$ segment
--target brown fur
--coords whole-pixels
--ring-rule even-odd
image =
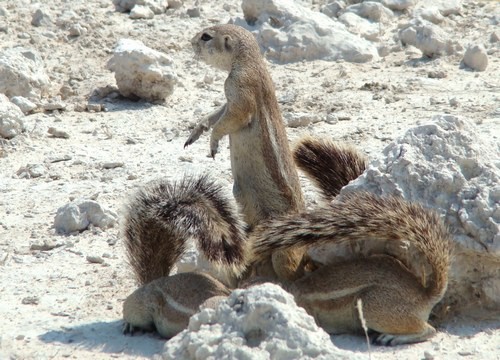
[[[305,137],[296,145],[293,151],[294,160],[298,167],[308,175],[308,176],[320,190],[323,196],[327,200],[331,200],[339,194],[341,189],[351,181],[359,177],[364,171],[367,165],[367,157],[351,145],[338,143],[325,139],[318,139],[310,137]]]
[[[306,308],[326,330],[335,333],[362,329],[355,309],[357,298],[363,301],[363,311],[369,328],[381,333],[374,341],[386,345],[423,341],[436,332],[427,322],[430,312],[446,291],[451,248],[449,232],[435,212],[395,197],[379,197],[369,193],[359,192],[345,195],[329,204],[303,214],[279,217],[257,227],[250,238],[253,248],[252,258],[257,261],[276,249],[286,249],[292,247],[309,247],[313,245],[352,243],[367,241],[380,241],[384,243],[398,243],[402,247],[409,246],[429,263],[432,273],[420,278],[411,269],[411,260],[397,259],[393,255],[379,254],[324,266],[290,285],[290,290],[296,297],[298,303]]]
[[[200,273],[182,273],[167,277],[159,278],[139,288],[127,297],[123,305],[124,333],[132,334],[137,329],[149,331],[155,330],[163,337],[170,338],[187,327],[190,316],[198,312],[200,308],[212,298],[229,295],[229,291],[222,283],[208,275]]]
[[[229,72],[224,87],[227,103],[220,109],[201,121],[192,132],[185,145],[188,146],[198,139],[202,132],[213,127],[210,139],[210,153],[212,157],[217,153],[219,140],[225,135],[229,135],[232,174],[234,179],[233,194],[240,205],[247,224],[252,227],[262,221],[281,214],[296,213],[304,209],[304,202],[297,171],[289,146],[285,128],[275,94],[274,85],[260,53],[259,46],[251,33],[241,27],[233,25],[218,25],[203,30],[192,39],[193,48],[200,59],[215,67]],[[273,254],[272,259],[273,267],[279,278],[294,279],[301,275],[300,266],[304,254],[297,249]]]
[[[245,243],[246,237],[243,223],[239,218],[236,207],[223,192],[222,187],[205,176],[198,178],[185,178],[179,182],[170,182],[163,180],[154,181],[141,188],[129,202],[124,225],[125,244],[129,261],[138,281],[142,285],[161,277],[169,275],[173,265],[184,252],[187,238],[194,238],[200,249],[210,261],[226,265],[240,271],[245,258]]]

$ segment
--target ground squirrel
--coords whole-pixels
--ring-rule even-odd
[[[163,337],[171,337],[186,327],[190,316],[199,310],[199,306],[211,297],[228,295],[229,291],[224,284],[208,275],[199,273],[187,273],[168,276],[176,262],[184,252],[188,240],[193,238],[201,251],[211,262],[222,265],[237,273],[244,268],[246,249],[246,236],[243,222],[240,218],[235,205],[228,196],[224,196],[222,187],[206,177],[196,178],[186,177],[182,181],[172,183],[165,180],[156,180],[142,187],[129,201],[125,217],[123,233],[128,259],[140,287],[126,299],[123,306],[124,333],[132,333],[137,328],[145,330],[157,330]]]
[[[378,344],[393,345],[423,341],[435,334],[435,329],[427,323],[431,310],[443,297],[447,287],[451,245],[449,232],[437,214],[421,206],[396,197],[381,197],[365,192],[353,192],[338,197],[333,201],[298,216],[293,215],[274,218],[256,227],[248,239],[253,248],[250,258],[255,261],[268,255],[270,251],[292,247],[306,247],[329,244],[381,242],[389,248],[393,245],[400,248],[401,252],[408,252],[423,259],[428,263],[431,273],[420,276],[414,267],[417,261],[406,256],[399,256],[387,251],[323,266],[286,287],[295,297],[298,304],[306,309],[328,333],[356,332],[362,330],[356,306],[358,298],[362,300],[362,308],[368,329],[377,332],[372,341]]]
[[[210,145],[211,155],[215,156],[220,137],[230,135],[231,163],[235,183],[232,191],[242,210],[244,221],[240,218],[236,207],[217,184],[206,177],[185,179],[178,184],[161,181],[147,185],[130,201],[125,224],[125,242],[131,264],[142,287],[128,297],[124,304],[125,332],[133,332],[134,328],[155,329],[168,338],[185,327],[190,316],[201,305],[228,294],[227,287],[210,276],[196,273],[181,274],[166,277],[182,252],[188,238],[194,238],[203,254],[209,259],[237,272],[275,254],[287,254],[273,257],[274,268],[283,284],[326,331],[335,333],[357,331],[361,328],[355,307],[358,298],[362,300],[363,311],[369,328],[379,334],[373,339],[378,344],[391,345],[422,341],[436,332],[427,322],[431,309],[441,298],[446,288],[449,262],[449,242],[447,230],[435,214],[418,206],[393,197],[383,198],[361,192],[334,198],[343,186],[360,174],[366,165],[366,158],[351,148],[307,137],[293,150],[296,163],[319,187],[325,199],[335,201],[319,206],[317,210],[305,211],[302,194],[271,82],[255,41],[249,32],[229,24],[209,28],[196,35],[192,42],[197,52],[207,63],[231,71],[225,85],[227,104],[197,125],[186,143],[191,144],[206,130],[213,126]],[[382,252],[335,264],[319,265],[319,269],[303,275],[301,260],[304,247],[326,243],[355,243],[363,241],[389,243],[418,250],[418,255],[430,264],[432,276],[419,278],[409,262],[389,252]]]
[[[219,109],[205,118],[195,127],[185,144],[186,147],[196,141],[203,132],[213,127],[210,138],[210,154],[213,158],[218,150],[219,139],[229,134],[231,165],[233,180],[233,194],[241,208],[246,222],[251,228],[263,220],[282,214],[295,213],[304,210],[304,202],[298,175],[289,146],[286,131],[276,97],[273,83],[260,52],[259,46],[253,35],[242,27],[228,24],[210,27],[198,33],[191,41],[192,45],[197,56],[208,64],[229,73],[224,85],[227,102]],[[301,276],[300,266],[304,253],[299,249],[272,253],[272,266],[278,278],[290,280]],[[262,269],[258,269],[260,275],[272,276]],[[265,268],[265,262],[259,266]]]

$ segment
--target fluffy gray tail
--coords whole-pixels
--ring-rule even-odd
[[[241,271],[244,266],[246,243],[245,225],[240,219],[236,206],[230,197],[225,194],[221,186],[206,176],[196,177],[186,177],[178,182],[169,182],[165,180],[154,181],[141,188],[129,202],[124,227],[126,249],[129,262],[132,267],[138,282],[142,285],[160,277],[168,276],[174,264],[183,255],[188,239],[193,238],[199,248],[211,262],[231,267],[234,271]]]
[[[363,173],[366,167],[367,161],[367,157],[351,145],[338,143],[324,139],[319,139],[310,137],[306,137],[300,141],[294,149],[293,154],[296,165],[309,177],[320,190],[323,196],[327,200],[331,200],[338,195],[341,189],[351,181],[355,179]]]

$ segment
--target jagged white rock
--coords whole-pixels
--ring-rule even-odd
[[[434,24],[438,24],[443,22],[444,21],[444,17],[436,6],[431,6],[427,7],[415,9],[414,13],[414,17],[417,18],[423,19],[431,22]]]
[[[22,47],[14,47],[0,50],[0,93],[4,93],[7,97],[22,96],[31,99],[38,100],[41,95],[45,94],[49,91],[50,83],[49,77],[47,76],[42,58],[36,50]]]
[[[383,32],[378,24],[359,16],[353,12],[346,12],[338,17],[339,21],[346,25],[349,31],[371,41],[377,41]]]
[[[117,222],[117,215],[112,211],[103,209],[101,205],[95,201],[91,200],[81,199],[60,207],[57,211],[54,221],[54,226],[57,233],[66,234],[86,230],[91,225],[104,229],[115,226]]]
[[[440,12],[443,16],[455,15],[459,15],[462,10],[462,0],[419,0],[417,6],[415,7],[420,8],[437,7]]]
[[[476,305],[474,310],[500,307],[500,292],[494,290],[500,288],[500,275],[498,271],[500,256],[500,145],[480,136],[474,125],[466,120],[449,115],[441,115],[433,118],[432,123],[415,127],[407,131],[405,135],[395,140],[384,149],[383,154],[372,162],[361,176],[342,190],[341,195],[347,191],[367,190],[379,194],[390,194],[402,196],[407,200],[416,201],[436,210],[441,214],[453,233],[456,250],[450,275],[453,283],[449,287],[448,296],[458,298],[463,306],[477,301],[469,291],[473,286],[476,293],[481,295],[481,306]]]
[[[402,28],[399,32],[399,37],[404,45],[411,45],[417,47],[425,56],[432,57],[442,55],[449,55],[455,53],[455,45],[446,32],[438,26],[432,23],[422,19],[416,18]]]
[[[401,11],[406,10],[412,7],[416,4],[417,0],[375,0],[373,1],[380,2],[386,7],[392,10]]]
[[[159,100],[163,100],[173,93],[175,83],[177,82],[177,76],[174,71],[172,59],[166,55],[144,45],[141,41],[128,39],[120,39],[112,57],[107,64],[109,70],[114,71],[117,85],[121,94],[126,97],[135,96],[151,101]]]
[[[8,98],[4,95],[0,93],[0,138],[11,139],[20,134],[24,129],[24,125],[23,121],[24,115],[18,106],[10,102]]]
[[[267,283],[244,290],[238,289],[232,292],[228,299],[220,303],[216,309],[205,309],[191,317],[188,328],[169,340],[164,347],[163,359],[242,359],[257,360],[264,359],[288,360],[297,359],[357,359],[357,356],[339,349],[333,345],[328,334],[317,326],[313,318],[306,313],[304,309],[297,306],[292,296],[277,285]]]
[[[265,48],[267,57],[273,60],[283,63],[317,59],[332,60],[343,59],[350,62],[366,62],[378,59],[378,53],[375,45],[360,37],[349,32],[344,25],[322,13],[314,11],[302,6],[298,3],[285,0],[243,0],[242,5],[245,20],[237,19],[235,23],[255,32],[261,46]]]
[[[384,22],[394,17],[394,13],[389,9],[383,5],[379,3],[371,1],[363,2],[358,4],[354,4],[349,6],[345,9],[345,12],[351,12],[363,18],[379,22]]]
[[[113,4],[114,4],[117,11],[122,12],[128,12],[134,9],[135,6],[144,6],[148,8],[155,14],[159,14],[164,13],[169,3],[165,0],[113,0]],[[135,11],[141,11],[139,8]]]

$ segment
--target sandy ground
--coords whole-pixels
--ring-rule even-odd
[[[207,159],[208,141],[206,135],[186,150],[182,148],[190,126],[224,100],[223,89],[224,74],[195,61],[188,41],[200,28],[241,15],[240,4],[231,4],[225,11],[216,0],[201,1],[202,18],[190,18],[183,14],[194,4],[189,1],[179,10],[147,20],[130,20],[127,14],[115,12],[110,1],[91,0],[85,3],[58,0],[42,6],[56,19],[65,9],[77,13],[80,24],[88,28],[87,34],[78,38],[66,38],[67,30],[54,24],[40,27],[30,26],[31,16],[36,3],[9,0],[0,2],[9,11],[7,33],[0,32],[1,47],[20,45],[35,47],[42,54],[52,83],[51,96],[55,96],[63,85],[70,85],[75,93],[64,99],[68,107],[65,111],[39,112],[25,117],[26,132],[10,141],[3,141],[0,150],[0,332],[0,359],[60,359],[149,358],[161,351],[166,341],[152,334],[129,337],[121,334],[121,310],[123,299],[136,287],[126,262],[118,226],[105,230],[94,228],[69,236],[56,235],[53,226],[56,210],[76,198],[93,199],[119,215],[127,194],[149,180],[163,176],[176,180],[185,173],[210,173],[230,188],[232,180],[226,139],[216,160]],[[447,113],[461,116],[477,124],[482,136],[500,138],[500,70],[499,51],[489,56],[490,64],[485,72],[475,72],[460,68],[461,55],[431,60],[422,58],[415,49],[401,49],[374,63],[362,64],[316,61],[287,64],[269,64],[283,112],[305,112],[312,117],[332,113],[340,121],[321,121],[305,127],[287,128],[291,141],[306,133],[352,142],[372,155],[378,153],[395,137],[414,125],[428,122],[433,115]],[[146,45],[171,55],[180,81],[173,94],[163,105],[119,98],[91,96],[96,89],[115,84],[114,77],[105,67],[116,41],[124,37],[142,40]],[[457,319],[443,326],[436,337],[425,343],[394,348],[371,348],[372,359],[500,359],[500,319],[462,322]],[[463,16],[456,16],[452,26],[464,42],[477,40],[486,43],[495,27],[490,21],[491,16],[500,6],[497,1],[468,2]],[[340,348],[369,355],[364,338],[346,335],[333,337],[332,341]],[[30,164],[42,164],[46,171],[38,178],[22,178],[17,175],[19,169]],[[102,103],[107,111],[98,112],[76,111],[90,101]],[[52,138],[47,132],[49,126],[66,131],[70,139]],[[314,192],[304,180],[308,202],[314,202]],[[428,73],[438,71],[447,75],[443,78],[431,78]],[[104,164],[121,161],[122,165],[108,170]]]

